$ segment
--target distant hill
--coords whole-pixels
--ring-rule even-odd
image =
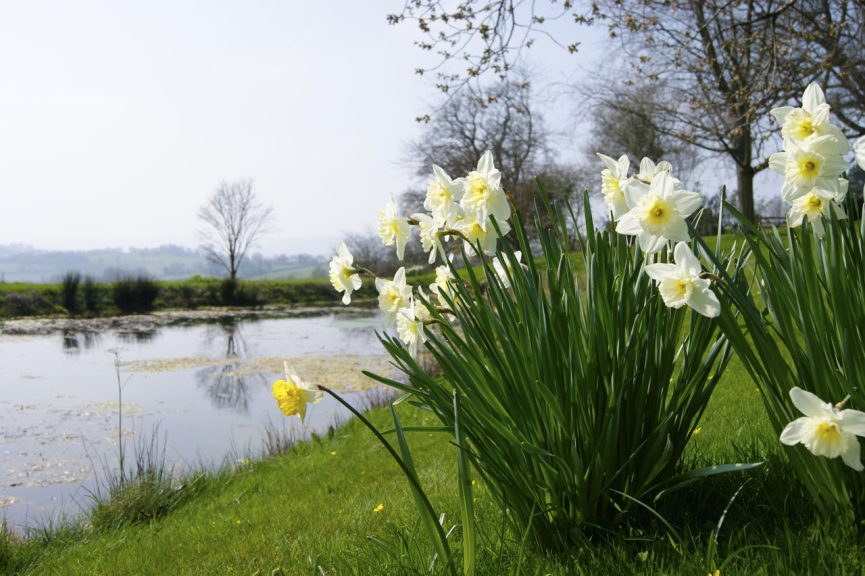
[[[113,280],[119,276],[133,274],[144,274],[160,280],[173,280],[184,279],[195,275],[220,277],[224,275],[224,271],[208,262],[201,252],[176,245],[166,245],[154,248],[115,248],[81,251],[48,251],[20,245],[0,245],[0,282],[26,282],[49,283],[58,282],[66,272],[75,271],[98,280]],[[328,258],[322,255],[299,254],[264,257],[260,254],[251,254],[245,259],[239,271],[240,278],[305,278],[325,276]]]

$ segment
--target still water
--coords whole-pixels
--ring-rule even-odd
[[[303,426],[297,417],[283,417],[269,391],[273,381],[282,374],[283,359],[289,361],[302,379],[341,391],[353,404],[362,404],[375,384],[359,372],[365,368],[385,375],[392,372],[373,331],[383,328],[380,316],[330,315],[316,317],[260,320],[240,320],[160,329],[147,332],[62,333],[34,336],[0,335],[0,519],[16,530],[79,514],[89,506],[97,477],[117,467],[118,407],[123,406],[120,434],[127,451],[127,462],[135,444],[156,437],[164,449],[167,462],[176,470],[225,465],[240,457],[254,457],[261,453],[266,427],[273,424],[285,434],[303,437],[347,418],[348,412],[329,397],[310,407]],[[118,386],[114,351],[119,359],[123,403],[118,405]]]

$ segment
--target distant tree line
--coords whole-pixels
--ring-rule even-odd
[[[0,281],[55,283],[60,282],[67,271],[74,270],[99,282],[109,282],[124,276],[147,276],[162,280],[171,280],[188,278],[193,276],[220,277],[224,273],[220,267],[208,261],[203,252],[176,245],[165,245],[153,248],[135,248],[125,249],[115,248],[81,251],[47,251],[18,246],[0,246]],[[238,273],[241,278],[270,277],[303,277],[324,276],[328,257],[308,254],[282,255],[267,257],[254,252],[240,267]]]

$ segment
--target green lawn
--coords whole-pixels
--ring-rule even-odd
[[[406,481],[373,436],[355,420],[327,437],[300,445],[279,456],[190,483],[195,493],[189,500],[159,520],[117,529],[70,529],[24,543],[5,542],[0,548],[0,569],[23,574],[269,574],[277,568],[288,574],[426,574],[432,558],[432,547],[422,531]],[[675,540],[663,525],[647,514],[619,533],[584,543],[553,555],[520,546],[521,534],[509,531],[500,510],[481,485],[476,493],[480,533],[479,574],[704,574],[723,563],[722,574],[863,574],[863,539],[844,524],[820,521],[800,487],[786,470],[777,441],[766,421],[758,392],[735,358],[713,398],[690,448],[688,459],[692,465],[762,460],[767,463],[757,471],[708,479],[658,505],[658,510],[682,537]],[[449,528],[458,522],[455,450],[445,436],[423,432],[410,436],[422,482]],[[400,409],[405,425],[432,424],[431,416],[406,405]],[[729,504],[713,559],[707,555],[715,527]],[[381,408],[370,415],[379,427],[388,428],[389,414]],[[449,537],[458,551],[459,529]]]

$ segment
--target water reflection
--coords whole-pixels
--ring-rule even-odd
[[[251,395],[255,387],[266,386],[267,380],[263,374],[245,372],[241,362],[248,357],[248,347],[240,329],[241,323],[234,320],[228,320],[206,330],[204,334],[205,344],[209,347],[221,339],[225,342],[221,347],[224,352],[225,363],[200,369],[194,374],[198,387],[204,390],[214,407],[221,409],[229,409],[242,414],[248,414]]]
[[[148,343],[154,340],[159,334],[161,330],[154,328],[150,329],[130,331],[121,331],[117,332],[117,337],[120,342],[124,344],[133,344]]]
[[[61,332],[62,346],[64,353],[69,354],[77,354],[84,350],[92,350],[101,340],[100,334],[93,332],[77,332],[69,330],[65,330]]]

